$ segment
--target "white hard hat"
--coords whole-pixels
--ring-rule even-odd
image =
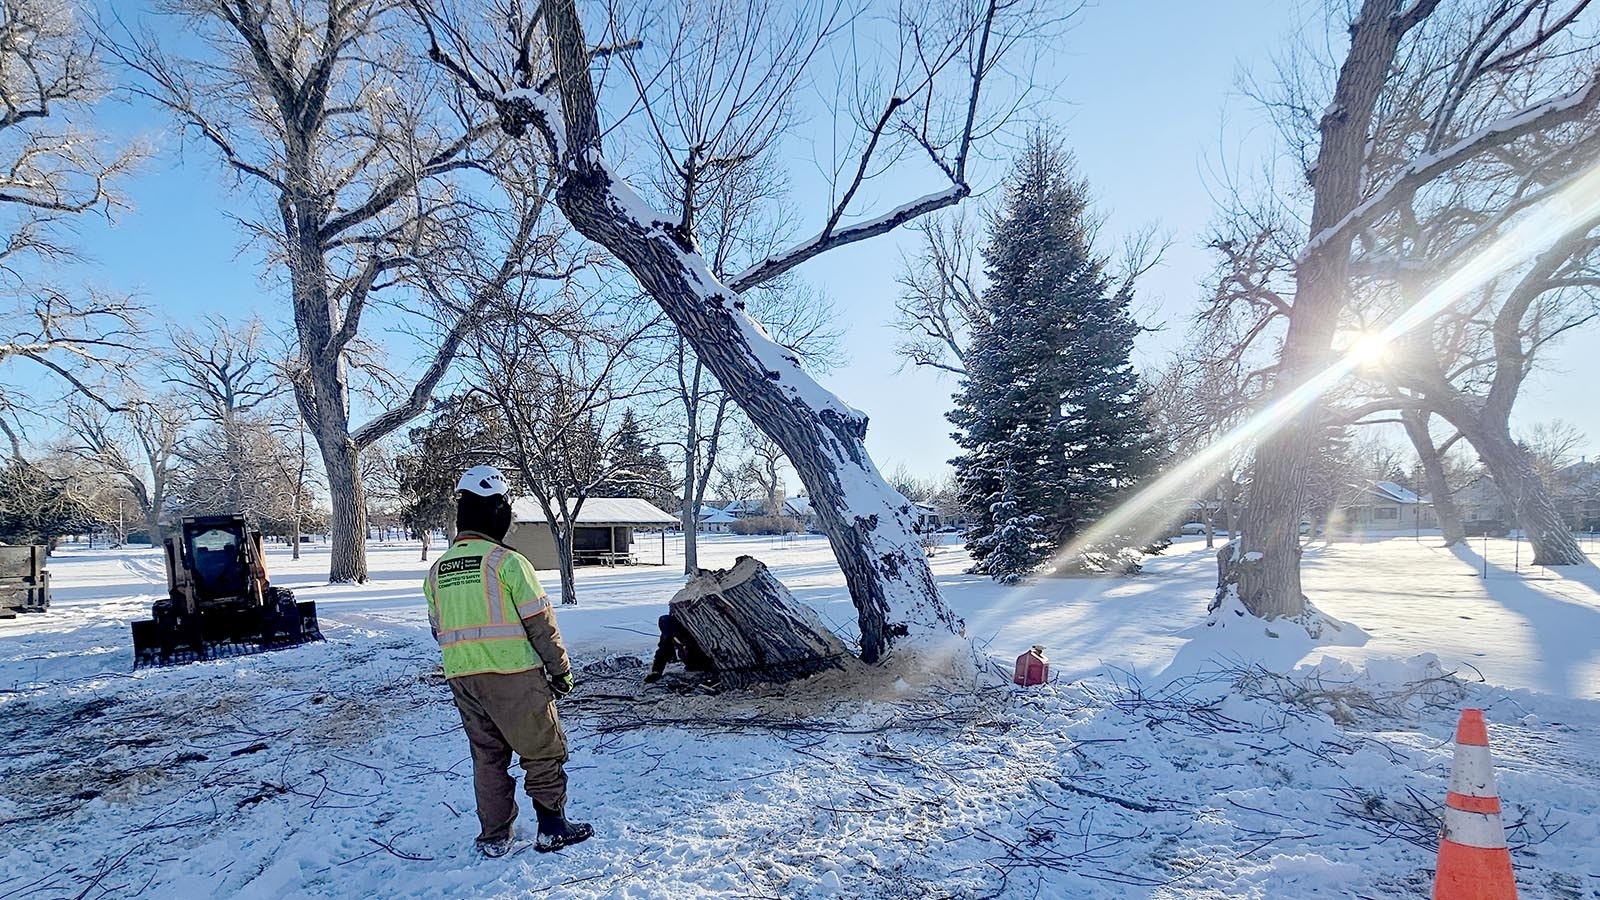
[[[501,496],[509,494],[508,484],[501,472],[493,466],[481,465],[467,470],[458,482],[457,491],[470,493],[485,497]]]

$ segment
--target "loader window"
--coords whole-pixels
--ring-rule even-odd
[[[192,541],[195,575],[202,597],[217,598],[243,595],[247,590],[247,572],[241,552],[239,533],[230,530],[213,528],[193,534]]]

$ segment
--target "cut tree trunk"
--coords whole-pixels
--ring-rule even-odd
[[[1434,511],[1442,533],[1444,546],[1448,547],[1465,541],[1463,525],[1449,485],[1442,459],[1428,429],[1430,413],[1419,410],[1406,410],[1400,415],[1408,436],[1417,453],[1424,475]]]
[[[845,666],[851,655],[837,636],[828,630],[813,610],[796,600],[759,560],[741,555],[731,569],[701,572],[671,599],[668,611],[688,632],[713,664],[719,681],[730,687],[742,687],[753,683],[786,681]]]

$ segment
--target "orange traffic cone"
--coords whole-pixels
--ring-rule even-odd
[[[1511,861],[1500,816],[1501,806],[1496,789],[1486,727],[1482,709],[1464,709],[1459,720],[1450,786],[1445,805],[1433,900],[1515,900],[1517,895]]]

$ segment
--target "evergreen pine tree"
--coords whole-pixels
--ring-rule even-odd
[[[962,501],[974,521],[967,537],[979,571],[1010,582],[1040,568],[1085,528],[1106,514],[1134,483],[1153,472],[1160,463],[1154,427],[1143,407],[1142,387],[1129,359],[1139,328],[1130,314],[1131,295],[1114,290],[1092,245],[1087,185],[1073,176],[1070,159],[1048,136],[1039,133],[1017,161],[983,251],[988,284],[981,299],[988,315],[971,336],[967,372],[950,416],[962,454],[954,462]],[[1065,566],[1105,567],[1123,558],[1120,538],[1064,561]]]
[[[676,508],[677,500],[671,488],[674,480],[669,464],[659,448],[650,446],[641,424],[631,409],[625,410],[612,447],[611,475],[590,494],[599,497],[631,497],[644,499],[661,509],[671,511]]]

